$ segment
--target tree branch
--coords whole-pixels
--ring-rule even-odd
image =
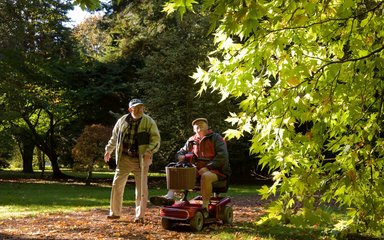
[[[380,2],[374,7],[363,12],[359,14],[354,15],[349,17],[343,18],[331,18],[321,21],[312,23],[304,26],[290,27],[278,29],[273,30],[268,32],[267,34],[282,31],[288,30],[303,29],[311,27],[316,25],[320,25],[328,22],[337,21],[337,22],[342,21],[346,21],[350,19],[355,19],[361,17],[359,16],[363,16],[368,13],[374,11],[380,7],[384,2]],[[296,8],[295,12],[297,10]]]
[[[370,53],[365,56],[357,58],[347,59],[340,60],[336,61],[331,61],[323,60],[321,61],[327,62],[327,63],[320,67],[313,75],[313,76],[317,75],[317,73],[326,67],[332,64],[337,64],[349,62],[358,61],[371,57],[371,56],[384,50],[384,44],[383,46],[378,49],[377,49]]]

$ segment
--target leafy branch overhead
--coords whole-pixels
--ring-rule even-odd
[[[264,197],[278,193],[281,199],[272,206],[269,220],[297,221],[298,216],[308,220],[307,212],[320,211],[320,203],[336,202],[347,207],[349,220],[335,223],[333,228],[340,231],[365,232],[375,235],[382,235],[384,227],[383,182],[384,154],[382,133],[384,93],[383,76],[383,46],[384,3],[380,1],[319,1],[315,0],[299,1],[224,1],[202,1],[201,5],[194,1],[170,0],[164,8],[169,14],[178,10],[182,16],[186,9],[211,16],[211,28],[215,35],[214,43],[217,49],[209,56],[210,64],[208,68],[198,68],[193,76],[197,83],[202,83],[201,93],[210,88],[218,92],[225,98],[235,97],[242,99],[237,113],[232,113],[228,120],[235,127],[226,132],[229,139],[241,137],[246,131],[253,135],[250,152],[261,156],[261,166],[267,166],[273,173],[275,184],[262,190]],[[312,222],[327,221],[321,214],[315,214]],[[318,192],[323,193],[319,199]]]
[[[299,1],[204,0],[199,2],[188,0],[171,0],[164,4],[164,11],[169,14],[177,12],[182,16],[188,11],[211,17],[211,31],[214,35],[215,51],[209,55],[209,67],[200,66],[192,77],[201,85],[200,95],[209,89],[219,92],[223,99],[235,97],[241,100],[238,113],[231,113],[227,121],[233,124],[233,128],[226,131],[227,138],[239,138],[246,132],[252,134],[251,153],[260,155],[260,165],[271,170],[275,184],[260,191],[265,198],[274,193],[281,197],[271,206],[268,220],[301,223],[320,223],[329,224],[329,217],[320,207],[322,203],[335,202],[340,205],[348,207],[349,220],[334,222],[332,228],[341,232],[366,232],[373,235],[381,235],[384,228],[383,173],[384,163],[383,159],[382,116],[384,99],[383,72],[383,17],[384,3],[378,0],[366,1],[341,0],[319,1],[315,0]]]
[[[79,5],[83,10],[85,9],[94,10],[98,8],[99,6],[100,8],[100,1],[98,0],[74,0],[74,3],[75,5]]]

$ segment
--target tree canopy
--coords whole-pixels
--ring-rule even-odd
[[[69,105],[66,97],[65,78],[63,78],[66,59],[73,55],[69,29],[63,27],[62,22],[67,20],[66,13],[73,6],[66,2],[60,2],[52,0],[46,1],[17,1],[5,0],[0,3],[0,78],[0,102],[2,109],[0,116],[1,123],[7,128],[13,128],[13,134],[21,145],[25,147],[26,152],[32,153],[35,145],[50,157],[55,176],[61,175],[57,160],[57,126],[70,120],[74,110]],[[30,161],[32,164],[32,155],[30,154]]]
[[[190,77],[198,65],[207,65],[206,55],[213,50],[211,43],[213,37],[208,34],[209,22],[207,17],[203,18],[192,14],[186,14],[182,22],[177,16],[168,17],[162,11],[163,1],[141,0],[134,1],[123,1],[116,11],[106,15],[98,21],[91,19],[75,28],[75,35],[79,40],[86,39],[80,49],[86,56],[90,56],[100,62],[96,65],[101,65],[107,68],[114,66],[118,69],[117,77],[113,80],[101,73],[96,83],[104,91],[96,91],[100,97],[104,96],[104,101],[114,105],[119,105],[122,110],[108,108],[119,115],[126,112],[127,101],[135,97],[140,98],[145,101],[146,110],[156,121],[161,132],[162,140],[162,146],[152,167],[158,169],[163,169],[165,165],[174,160],[175,152],[181,147],[188,136],[193,133],[190,123],[193,118],[203,116],[209,118],[212,128],[219,132],[225,131],[227,123],[223,121],[229,109],[233,108],[231,101],[225,101],[219,104],[220,96],[213,94],[196,97],[198,87]],[[99,42],[100,46],[103,51],[99,52],[89,40],[98,38],[94,34],[101,36],[107,36],[104,43]],[[109,99],[111,95],[120,96],[119,100]],[[86,100],[93,97],[86,95]],[[240,160],[246,162],[247,158]],[[248,174],[247,169],[243,170]],[[105,95],[109,91],[110,95]],[[249,164],[254,164],[251,160]]]
[[[163,8],[169,13],[178,10],[181,15],[187,10],[209,15],[215,37],[216,55],[210,57],[210,67],[198,68],[193,76],[197,83],[202,83],[201,91],[212,89],[220,93],[223,98],[233,97],[242,99],[237,112],[232,114],[228,119],[235,127],[226,131],[228,138],[240,138],[246,131],[253,136],[250,152],[261,156],[261,164],[270,168],[274,177],[273,187],[265,187],[261,192],[264,197],[277,193],[280,199],[272,204],[268,220],[281,220],[302,224],[329,220],[322,213],[321,204],[334,201],[347,208],[348,219],[340,220],[332,227],[340,231],[367,232],[376,235],[383,234],[384,225],[383,134],[383,104],[384,96],[383,73],[383,49],[384,3],[380,1],[361,1],[343,0],[319,1],[315,0],[297,1],[253,1],[233,0],[201,1],[200,5],[195,1],[170,0]]]
[[[118,6],[116,1],[102,6],[107,9],[104,15],[89,18],[72,29],[64,28],[65,12],[72,6],[57,0],[20,2],[8,0],[0,5],[5,10],[0,12],[2,33],[0,55],[1,80],[0,103],[3,108],[0,114],[1,133],[11,135],[17,142],[23,158],[23,171],[33,171],[33,161],[35,146],[50,158],[54,171],[54,176],[62,177],[60,166],[73,167],[73,161],[70,151],[86,125],[101,124],[111,126],[116,122],[116,117],[127,112],[127,104],[131,98],[142,98],[146,104],[146,111],[157,121],[162,137],[162,148],[156,155],[156,160],[152,166],[154,170],[163,170],[165,165],[174,160],[175,153],[184,143],[186,138],[193,133],[190,123],[194,117],[209,117],[210,126],[216,131],[221,133],[230,125],[223,121],[228,112],[235,107],[236,100],[218,102],[221,98],[216,94],[208,94],[197,97],[198,87],[190,77],[198,65],[205,66],[208,62],[205,56],[212,50],[212,35],[207,34],[210,19],[187,13],[181,22],[178,16],[168,17],[162,11],[163,1],[142,0],[122,1]],[[228,143],[235,160],[243,164],[237,164],[239,172],[234,167],[234,172],[247,177],[256,164],[248,155],[245,147],[239,147],[239,140],[236,144]],[[48,7],[58,10],[44,16],[44,11]],[[9,154],[4,154],[5,161],[13,157]],[[25,18],[17,17],[23,12],[27,13]]]
[[[260,192],[265,198],[278,194],[278,200],[271,203],[268,217],[261,219],[265,223],[324,224],[341,233],[362,232],[378,236],[384,233],[384,186],[383,111],[384,95],[383,74],[384,2],[377,0],[304,0],[300,1],[258,0],[169,0],[163,5],[163,1],[112,0],[113,12],[106,21],[101,38],[103,46],[97,46],[93,40],[79,45],[85,55],[99,60],[90,64],[96,68],[79,70],[85,77],[75,76],[77,83],[62,84],[57,65],[68,49],[62,40],[67,39],[57,24],[50,25],[49,18],[43,18],[37,8],[31,11],[39,16],[40,27],[50,26],[58,31],[42,31],[50,28],[37,28],[29,21],[19,22],[12,11],[1,12],[8,20],[0,23],[1,34],[0,43],[7,51],[0,52],[0,66],[2,77],[0,103],[7,111],[2,120],[21,120],[32,130],[38,119],[45,119],[45,126],[55,126],[62,113],[73,110],[67,101],[73,100],[89,111],[87,105],[103,102],[103,98],[113,96],[126,106],[127,99],[140,96],[149,99],[153,108],[148,109],[160,122],[162,128],[176,118],[179,124],[166,133],[170,140],[166,151],[171,152],[178,135],[195,114],[212,113],[210,117],[219,123],[213,112],[218,109],[212,100],[217,95],[205,93],[212,91],[220,95],[225,111],[231,111],[226,121],[233,126],[226,131],[226,139],[237,139],[251,136],[250,153],[259,157],[261,166],[267,168],[273,176],[274,184],[270,187],[264,187]],[[334,221],[324,207],[334,203],[346,208],[347,218]],[[191,90],[195,87],[189,79],[190,75],[200,87],[201,101],[195,105]],[[98,0],[75,0],[83,7],[94,9],[100,6]],[[52,142],[53,128],[46,133],[47,141],[37,141],[42,149]],[[20,38],[26,33],[26,41],[14,48],[13,36]],[[19,28],[7,35],[9,18]],[[68,92],[77,93],[76,98],[63,98]],[[81,34],[92,28],[83,29],[77,36],[82,39],[88,34]],[[193,34],[206,29],[207,35]],[[160,5],[169,18],[159,12]],[[11,58],[14,49],[23,54],[14,54],[15,58]],[[179,13],[181,22],[174,16],[175,11]],[[203,27],[208,18],[211,27]],[[231,103],[239,104],[236,110],[232,108]],[[175,117],[167,115],[170,108]],[[168,71],[158,67],[160,62]],[[88,121],[96,120],[89,115]],[[15,87],[21,91],[11,92]],[[27,15],[34,20],[36,15]],[[183,52],[183,45],[189,47]],[[75,86],[82,86],[78,92]]]

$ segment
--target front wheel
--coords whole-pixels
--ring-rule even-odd
[[[162,219],[162,227],[167,230],[168,230],[172,229],[174,225],[174,221],[169,219],[163,218]]]
[[[204,223],[204,217],[202,213],[203,212],[198,211],[194,214],[196,215],[190,220],[190,225],[192,229],[192,230],[197,232],[202,230]]]
[[[223,221],[224,224],[229,224],[229,225],[233,223],[233,211],[232,207],[228,206],[225,206],[224,210]]]

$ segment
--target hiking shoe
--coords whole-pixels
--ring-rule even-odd
[[[121,216],[109,215],[108,214],[107,219],[119,219],[120,217]]]
[[[150,201],[153,205],[160,206],[169,206],[173,205],[175,201],[172,199],[167,198],[163,196],[152,196],[154,197],[150,197]]]

